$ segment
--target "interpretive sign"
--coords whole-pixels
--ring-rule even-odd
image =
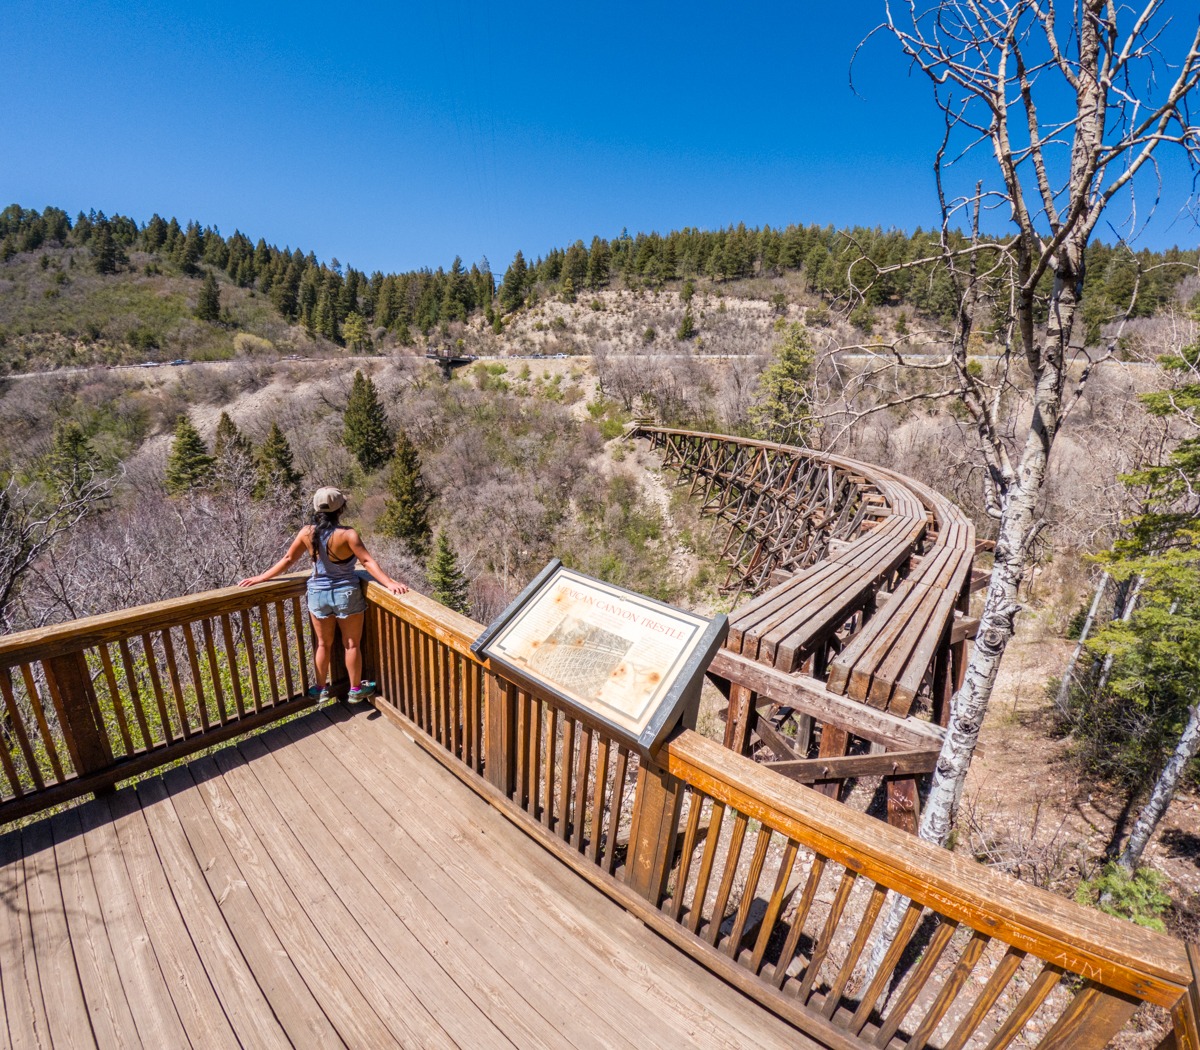
[[[473,650],[504,666],[517,678],[547,691],[640,750],[649,753],[678,722],[690,702],[698,700],[703,673],[727,634],[726,617],[710,620],[567,569],[555,559],[472,646]]]

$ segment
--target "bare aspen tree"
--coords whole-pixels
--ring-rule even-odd
[[[1153,0],[1135,9],[1102,0],[1083,0],[1069,7],[1050,0],[944,0],[922,6],[912,1],[886,3],[886,21],[876,30],[890,36],[931,83],[945,131],[933,165],[942,215],[940,250],[917,265],[944,267],[953,280],[958,307],[945,361],[950,385],[970,414],[984,466],[985,506],[998,525],[995,559],[973,652],[953,710],[919,829],[922,837],[944,845],[949,837],[966,775],[1006,646],[1014,634],[1018,588],[1040,529],[1039,504],[1059,424],[1096,363],[1086,361],[1072,391],[1067,390],[1078,311],[1085,286],[1085,251],[1101,217],[1119,201],[1130,209],[1120,217],[1137,234],[1136,189],[1155,198],[1156,158],[1165,149],[1176,149],[1195,167],[1200,158],[1200,129],[1186,108],[1200,77],[1200,29],[1187,29],[1177,53],[1167,55],[1166,4]],[[971,334],[983,326],[1004,336],[1003,354],[994,375],[967,368]],[[1000,211],[1009,232],[985,239],[980,229]],[[952,189],[959,169],[971,170],[965,191]],[[979,154],[989,155],[991,176],[980,178]]]

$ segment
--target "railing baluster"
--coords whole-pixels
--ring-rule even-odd
[[[232,624],[230,615],[222,613],[220,618],[222,630],[222,637],[227,664],[230,670],[230,686],[239,720],[245,717],[246,713],[243,691],[241,685],[241,671],[238,653],[233,637]]]
[[[905,1050],[922,1050],[967,981],[990,941],[989,937],[974,930],[971,938],[950,975],[915,1032],[905,1046]]]
[[[243,640],[246,652],[252,700],[255,713],[261,712],[263,708],[256,650],[251,620],[248,609],[242,609],[239,613],[243,631]]]
[[[887,888],[876,883],[872,888],[868,904],[863,915],[858,923],[858,927],[850,947],[836,976],[826,996],[822,1012],[825,1017],[832,1018],[835,1014],[842,995],[874,925],[887,895]]]
[[[542,821],[553,833],[555,814],[555,784],[557,773],[556,752],[558,744],[558,723],[559,713],[554,705],[547,705],[547,726],[544,739],[545,758],[544,763],[544,778],[542,808]]]
[[[12,684],[10,668],[0,669],[0,689],[3,693],[7,714],[17,738],[27,769],[36,789],[41,791],[45,785],[28,736],[24,720],[18,708]]]
[[[716,854],[718,842],[726,808],[724,803],[714,800],[710,811],[709,822],[696,887],[693,893],[688,920],[688,928],[693,933],[697,933],[703,918],[704,908]]]
[[[726,950],[729,956],[736,960],[737,958],[750,907],[753,902],[766,858],[768,848],[772,835],[771,829],[764,825],[759,828],[754,852],[751,864],[743,890],[735,921]]]
[[[293,671],[291,660],[291,646],[288,638],[287,623],[283,601],[278,601],[274,604],[275,622],[285,686],[286,695],[288,699],[298,695],[294,685]]]
[[[121,638],[117,643],[134,714],[142,739],[142,747],[148,751],[157,745],[150,731],[130,649],[126,638]],[[169,734],[164,734],[164,739],[169,739]]]
[[[219,724],[224,725],[229,720],[224,698],[220,669],[217,659],[211,622],[207,617],[201,623],[211,683],[219,717]]]
[[[587,857],[594,863],[599,863],[600,844],[603,833],[604,814],[607,807],[608,775],[608,765],[611,743],[608,737],[598,734],[596,774],[593,796],[593,812],[591,833]]]
[[[761,970],[764,957],[784,905],[787,889],[798,853],[798,845],[793,839],[788,839],[777,875],[774,889],[766,911],[762,919],[749,967],[756,976]]]
[[[141,635],[143,650],[162,727],[167,744],[173,743],[176,735],[169,716],[153,643],[150,633]],[[179,728],[179,736],[187,737],[187,727],[185,718]]]
[[[289,602],[292,612],[293,629],[295,636],[299,673],[301,682],[300,690],[302,695],[306,695],[310,685],[310,681],[308,673],[308,654],[305,639],[308,626],[305,622],[299,596],[294,596]]]
[[[564,730],[560,765],[561,777],[558,805],[560,816],[559,834],[564,841],[569,841],[571,832],[571,818],[572,782],[574,763],[576,720],[567,714],[564,719]]]
[[[618,746],[618,753],[613,782],[611,811],[606,845],[605,870],[610,874],[615,873],[617,843],[624,804],[625,783],[629,753],[627,747],[623,744]]]
[[[184,694],[181,684],[174,647],[171,636],[171,628],[166,628],[161,633],[166,665],[180,720],[182,734],[184,738],[192,736],[196,731],[188,716]]]
[[[45,715],[43,703],[37,689],[30,664],[22,664],[20,668],[29,701],[37,723],[41,740],[57,782],[61,783],[64,779],[63,767]],[[70,753],[70,740],[67,744]]]
[[[1008,1015],[987,1045],[987,1050],[1004,1050],[1017,1036],[1028,1022],[1036,1013],[1047,997],[1058,984],[1064,975],[1062,968],[1050,963],[1045,963],[1039,973],[1018,1003]]]
[[[874,1040],[875,1047],[884,1048],[889,1044],[933,973],[958,927],[958,922],[943,919],[939,925],[919,962],[897,994]],[[884,965],[879,969],[885,980],[890,979],[892,970]]]
[[[810,959],[804,977],[799,986],[798,997],[802,1003],[807,1003],[815,986],[815,979],[825,960],[831,946],[839,923],[857,876],[855,872],[849,869],[845,869],[841,878],[835,898],[831,905],[824,928]]]
[[[125,712],[120,697],[120,691],[117,684],[112,661],[106,644],[101,644],[96,647],[99,653],[103,672],[109,693],[109,699],[114,711],[126,756],[133,754],[135,749],[133,745]]]
[[[529,811],[536,819],[539,815],[541,778],[541,740],[543,725],[544,705],[541,699],[529,694],[529,716],[527,746],[528,750],[529,790]]]
[[[710,944],[716,946],[725,917],[725,912],[740,861],[744,836],[748,822],[748,817],[740,811],[735,811],[735,817],[729,846],[726,855],[722,876],[707,938]]]
[[[860,998],[860,1003],[849,1025],[851,1031],[857,1036],[869,1019],[876,1003],[890,978],[920,919],[924,908],[919,902],[910,901],[906,909],[900,926],[873,979]]]
[[[670,909],[668,913],[673,921],[679,922],[682,911],[684,897],[690,872],[704,799],[702,794],[694,789],[687,793],[688,801],[688,816],[680,855],[681,859]],[[598,814],[603,807],[597,806]]]
[[[14,763],[6,733],[0,735],[0,760],[10,786],[9,796],[17,798],[22,797],[25,793],[21,783],[19,774]],[[15,704],[12,700],[8,669],[3,667],[0,671],[0,683],[3,687],[5,704],[14,731],[18,729],[23,736],[23,729],[18,718],[14,718],[12,713],[15,709]],[[31,756],[27,756],[26,761],[30,761]],[[23,746],[27,749],[27,741]]]
[[[1007,987],[1026,956],[1023,950],[1010,946],[990,977],[968,1012],[964,1016],[955,1032],[944,1046],[942,1050],[962,1050]]]
[[[444,678],[450,726],[450,752],[462,761],[463,758],[462,734],[464,706],[461,697],[460,664],[461,656],[443,645]]]
[[[573,814],[574,828],[572,838],[572,846],[582,853],[586,821],[586,808],[588,791],[592,740],[592,729],[584,726],[580,739],[576,777],[575,802]]]
[[[202,732],[207,732],[210,728],[210,722],[208,708],[208,700],[200,670],[197,651],[191,623],[183,623],[181,627],[187,655],[196,707],[200,720]]]
[[[259,623],[264,656],[267,669],[268,683],[270,689],[272,706],[278,705],[280,701],[276,668],[273,637],[270,622],[269,608],[267,604],[263,604],[258,607]]]

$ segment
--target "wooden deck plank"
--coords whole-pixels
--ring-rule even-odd
[[[304,786],[293,784],[273,769],[269,758],[251,763],[243,752],[230,749],[215,754],[214,759],[284,881],[314,920],[317,929],[399,1043],[423,1046],[479,1045],[483,1041],[499,1042],[496,1030],[479,1010],[447,998],[458,990],[414,938],[382,948],[367,932],[390,906],[380,897],[378,915],[356,914],[343,899],[358,900],[372,889],[353,860],[333,841],[330,849],[309,851],[328,832],[305,798]],[[282,809],[275,801],[292,803]]]
[[[65,911],[78,973],[92,1015],[91,1024],[98,1045],[116,1050],[131,1050],[142,1045],[119,975],[111,943],[103,923],[98,920],[101,908],[88,860],[78,815],[73,809],[56,816],[52,825],[55,842],[54,847]]]
[[[14,831],[0,838],[0,967],[0,983],[3,987],[4,1010],[9,1044],[16,1050],[51,1046],[50,1033],[34,951],[33,935],[29,917],[30,911],[23,872],[22,832]]]
[[[144,825],[136,796],[126,792],[110,806],[107,799],[97,799],[95,808],[105,815],[116,833],[141,913],[162,970],[171,977],[168,988],[181,1022],[195,1044],[213,1048],[224,1047],[236,1050],[239,1041],[228,1021],[206,971],[196,952],[187,924],[170,890],[158,854],[148,836],[136,834],[138,824]]]
[[[107,819],[107,812],[95,806],[84,806],[77,809],[101,911],[100,918],[109,936],[117,968],[141,1041],[151,1047],[188,1046],[189,1042],[139,909],[135,886],[131,883],[114,829]]]
[[[290,745],[314,762],[334,794],[363,800],[357,809],[382,850],[404,880],[447,909],[444,918],[451,926],[473,935],[475,945],[491,967],[511,975],[529,1004],[559,1029],[567,1045],[600,1049],[610,1046],[638,1047],[637,1039],[611,1027],[612,1013],[605,1013],[602,1002],[612,993],[597,987],[586,961],[586,953],[564,965],[562,949],[554,950],[562,935],[514,895],[513,889],[485,858],[474,872],[464,868],[464,843],[470,842],[472,856],[489,857],[495,830],[457,820],[453,826],[422,833],[420,821],[396,821],[380,800],[400,799],[427,812],[436,804],[426,796],[426,785],[406,767],[402,790],[367,752],[359,752],[348,739],[337,737],[335,753],[312,727],[290,725],[281,728],[289,735]],[[580,987],[588,988],[587,997],[579,1002]],[[321,752],[333,754],[331,762]]]
[[[476,809],[488,824],[491,847],[489,864],[497,873],[527,883],[530,872],[538,876],[528,886],[536,895],[526,913],[551,915],[560,935],[566,935],[572,945],[589,944],[595,947],[598,979],[608,986],[639,986],[656,1011],[655,1032],[666,1010],[676,1013],[676,1023],[689,1029],[700,1045],[807,1046],[807,1038],[786,1023],[758,1008],[737,990],[697,969],[665,941],[649,934],[639,920],[603,898],[586,895],[587,909],[569,906],[581,895],[578,878],[548,853],[531,849],[529,841],[516,827],[498,835],[488,819],[489,804],[471,793],[468,807],[454,778],[420,760],[423,753],[402,734],[368,733],[369,721],[349,718],[337,724],[356,744],[388,758],[383,765],[390,777],[404,767],[403,785],[435,791],[464,822],[466,813]],[[637,1032],[633,1015],[625,1010],[632,1029]]]
[[[340,957],[325,939],[319,926],[320,911],[328,905],[328,894],[304,901],[296,898],[284,875],[269,855],[231,786],[225,782],[212,758],[203,758],[190,763],[186,770],[199,790],[178,793],[173,800],[190,831],[193,821],[200,823],[205,819],[198,807],[206,807],[212,828],[220,835],[241,877],[261,908],[261,915],[290,957],[307,988],[339,1036],[349,1046],[418,1045],[402,1030],[392,1031],[358,985],[365,973],[346,970],[355,960]]]
[[[118,837],[124,848],[153,848],[159,859],[162,879],[151,892],[171,895],[186,918],[188,936],[220,1002],[220,1007],[241,1044],[270,1050],[291,1045],[252,973],[203,878],[183,828],[160,780],[141,783],[137,792],[120,792],[112,798],[110,812],[118,815]]]
[[[302,784],[327,781],[325,764],[314,765],[280,735],[268,741],[256,739],[241,746],[253,759],[256,773],[270,760],[282,779],[272,796],[281,802],[285,816],[294,804],[310,804],[322,820],[319,836],[310,844],[341,866],[352,863],[359,868],[367,884],[344,894],[346,904],[371,925],[364,927],[384,945],[390,945],[408,968],[425,956],[447,971],[414,990],[420,995],[442,995],[446,1007],[460,1009],[456,999],[469,998],[495,1026],[491,1041],[504,1037],[521,1047],[561,1046],[565,1036],[561,1026],[546,1019],[536,1007],[548,1007],[535,993],[530,1004],[500,968],[494,967],[476,947],[489,932],[467,909],[452,909],[455,924],[437,908],[446,901],[446,893],[429,895],[395,864],[352,808],[334,791],[313,793],[306,803],[297,794]],[[427,945],[438,945],[436,956],[430,955]],[[459,995],[446,994],[446,984]]]
[[[137,787],[140,798],[172,805],[198,863],[199,870],[275,1014],[293,1045],[335,1046],[343,1043],[312,995],[256,900],[198,793],[187,768],[179,768],[160,780],[149,781]]]
[[[76,966],[61,893],[50,825],[46,820],[26,827],[24,837],[23,877],[25,881],[34,950],[43,996],[54,1006],[48,1013],[51,1041],[61,1045],[92,1046],[96,1044]]]

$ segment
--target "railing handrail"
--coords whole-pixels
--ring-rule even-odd
[[[805,844],[816,844],[825,856],[971,927],[1105,985],[1169,1008],[1192,980],[1185,944],[1173,938],[1078,905],[1054,894],[1003,875],[832,800],[815,790],[792,782],[688,729],[669,742],[664,751],[670,774]]]
[[[189,595],[79,619],[47,627],[27,630],[0,637],[0,667],[57,657],[108,641],[174,626],[221,613],[260,605],[264,600],[277,601],[303,594],[307,573],[293,573],[251,588],[230,587]]]

